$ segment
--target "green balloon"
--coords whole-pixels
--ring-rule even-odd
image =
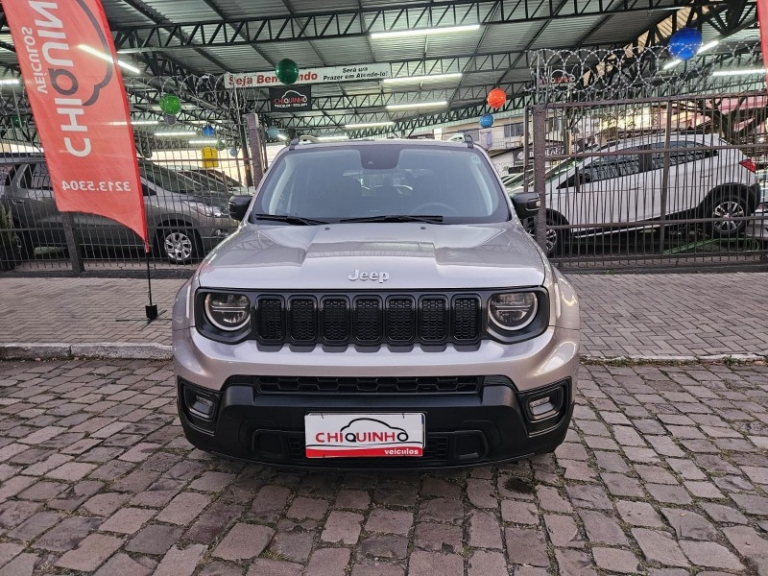
[[[285,85],[291,85],[297,81],[299,74],[299,67],[292,59],[283,59],[278,62],[275,70],[277,78]]]
[[[166,94],[160,98],[159,105],[161,110],[164,114],[173,115],[178,114],[181,110],[181,102],[178,96],[171,94]]]
[[[218,140],[215,145],[215,147],[218,151],[222,151],[226,149],[227,147],[226,143],[222,140]]]

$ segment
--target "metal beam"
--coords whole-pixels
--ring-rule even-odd
[[[552,1],[534,0],[455,0],[380,8],[365,8],[257,18],[126,26],[114,25],[116,47],[124,53],[157,50],[172,50],[193,47],[221,47],[316,39],[363,36],[375,32],[381,32],[477,24],[488,25],[523,24],[637,12],[646,14],[650,12],[663,12],[693,5],[705,7],[723,6],[721,0],[594,0],[581,1],[570,0],[557,12]]]

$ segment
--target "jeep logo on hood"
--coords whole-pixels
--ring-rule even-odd
[[[364,281],[368,280],[373,281],[378,281],[379,283],[383,283],[389,279],[389,274],[383,271],[379,272],[374,271],[372,272],[366,272],[360,271],[356,269],[348,278],[350,281],[354,281],[359,280]]]

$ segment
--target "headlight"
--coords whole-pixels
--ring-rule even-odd
[[[205,315],[212,325],[221,330],[231,332],[239,330],[243,328],[248,324],[251,314],[251,308],[249,300],[245,295],[216,293],[212,293],[205,296],[204,303]]]
[[[200,202],[188,202],[189,206],[193,209],[202,214],[209,217],[218,218],[226,216],[219,208]]]
[[[489,318],[492,323],[503,330],[508,331],[516,331],[526,327],[535,319],[538,306],[538,301],[536,295],[530,292],[514,292],[493,295],[490,300],[489,305]]]

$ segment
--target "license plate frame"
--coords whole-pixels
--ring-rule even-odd
[[[425,414],[420,412],[376,413],[359,412],[351,413],[325,412],[313,412],[305,415],[305,456],[309,459],[336,458],[372,458],[423,457],[426,440]]]

